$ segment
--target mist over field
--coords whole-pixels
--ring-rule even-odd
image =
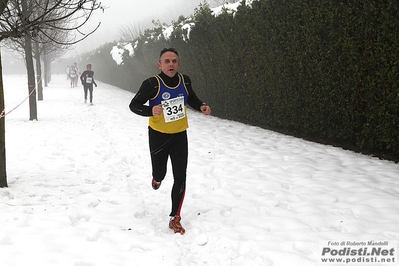
[[[169,1],[157,0],[138,1],[136,0],[101,0],[102,5],[105,7],[104,12],[100,11],[96,11],[85,26],[81,29],[82,35],[76,35],[77,39],[84,38],[83,34],[87,34],[92,31],[100,24],[99,28],[92,34],[72,47],[65,55],[65,57],[72,56],[76,56],[95,49],[106,43],[120,40],[122,30],[128,27],[137,30],[143,30],[147,28],[152,28],[154,20],[169,24],[173,21],[178,19],[180,15],[187,16],[192,15],[197,7],[205,1],[201,0],[174,0],[172,5]],[[14,54],[2,45],[1,48],[2,64],[4,74],[22,74],[26,73],[25,65],[22,59],[22,55]],[[206,1],[212,5],[216,5],[218,1],[216,0]]]

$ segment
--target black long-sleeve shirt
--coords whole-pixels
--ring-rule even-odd
[[[81,74],[80,79],[82,83],[82,85],[87,86],[93,86],[93,84],[97,86],[97,85],[94,79],[94,71],[88,70],[86,70]],[[91,82],[86,82],[88,78],[91,78]]]
[[[129,105],[130,110],[135,113],[139,115],[146,116],[152,116],[152,107],[145,104],[151,99],[155,97],[158,92],[158,83],[155,77],[150,77],[143,82],[139,90]],[[188,97],[187,102],[189,106],[196,110],[201,111],[200,107],[205,104],[198,98],[191,85],[191,79],[187,75],[183,75],[186,87],[188,91]],[[159,75],[167,86],[174,87],[178,86],[179,78],[177,74],[171,78],[162,72]]]

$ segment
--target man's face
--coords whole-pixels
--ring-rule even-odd
[[[174,77],[178,71],[179,69],[180,64],[178,56],[173,52],[167,51],[161,57],[161,59],[159,63],[158,61],[158,66],[160,70],[168,76],[170,77]]]

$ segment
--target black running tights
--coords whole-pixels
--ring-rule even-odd
[[[84,85],[84,99],[87,100],[88,90],[90,93],[89,97],[90,103],[92,103],[93,97],[93,86],[92,84],[90,85]]]
[[[171,194],[172,204],[172,209],[170,216],[180,215],[180,211],[183,203],[186,186],[186,174],[188,158],[188,147],[187,132],[185,131],[174,134],[166,134],[156,131],[149,127],[149,146],[151,155],[152,169],[152,175],[155,180],[159,182],[164,179],[167,171],[167,165],[168,159],[170,156],[174,181]]]

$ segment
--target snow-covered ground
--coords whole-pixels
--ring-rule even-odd
[[[69,88],[65,75],[53,76],[53,81],[44,91],[44,101],[38,102],[38,121],[29,121],[28,100],[6,116],[6,140],[8,181],[9,187],[0,189],[0,265],[10,266],[41,265],[105,266],[130,265],[201,265],[205,266],[228,265],[268,266],[322,265],[322,249],[335,247],[327,241],[350,241],[355,245],[367,241],[387,241],[389,247],[396,247],[399,234],[399,165],[334,147],[322,145],[235,122],[206,116],[193,111],[189,111],[189,159],[187,193],[182,211],[182,224],[186,229],[186,235],[174,234],[168,227],[168,215],[170,211],[170,192],[173,178],[170,170],[159,191],[151,189],[151,171],[147,140],[147,119],[131,113],[127,106],[134,94],[100,82],[94,90],[94,107],[83,104],[83,88]],[[4,76],[6,112],[18,105],[28,94],[26,76]],[[397,262],[385,263],[370,263],[365,265],[398,265],[396,248],[393,252]],[[358,258],[354,256],[337,256],[344,258]]]

